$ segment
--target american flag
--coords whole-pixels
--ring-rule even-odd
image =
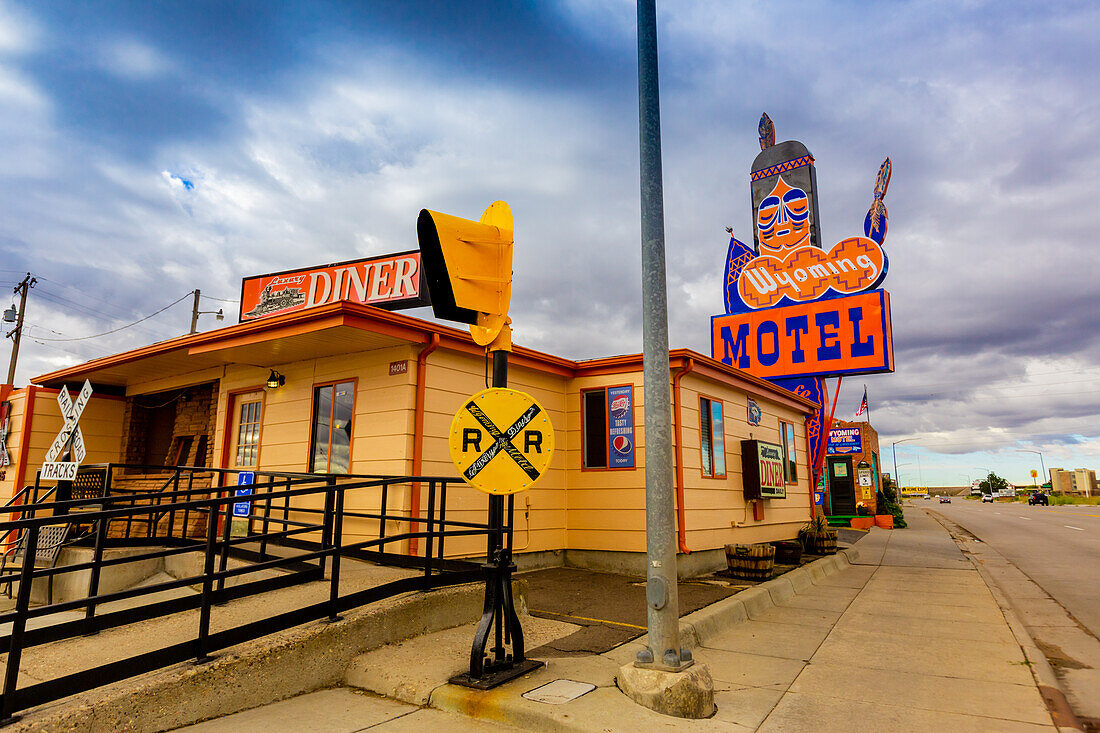
[[[865,388],[862,400],[858,410],[856,414],[857,417],[863,414],[868,411],[868,405],[867,390],[865,385]]]

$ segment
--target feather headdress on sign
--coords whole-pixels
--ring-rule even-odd
[[[760,145],[762,151],[767,149],[775,145],[775,132],[774,125],[770,117],[765,113],[763,113],[759,122],[758,129]]]
[[[880,166],[875,182],[872,205],[868,213],[870,226],[867,235],[881,243],[885,235],[885,227],[883,223],[888,216],[886,207],[884,203],[884,199],[890,180],[892,167],[891,160],[887,157]],[[881,237],[875,237],[871,232],[881,232]]]

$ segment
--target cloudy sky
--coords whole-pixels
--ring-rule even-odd
[[[190,326],[190,290],[202,288],[204,310],[235,312],[241,276],[415,248],[415,219],[423,206],[475,219],[493,199],[508,200],[517,219],[513,315],[516,342],[575,359],[641,350],[635,5],[615,0],[520,2],[5,2],[0,2],[0,286],[11,288],[27,271],[39,278],[29,300],[17,384],[55,368],[181,334]],[[828,244],[860,233],[880,161],[892,157],[889,252],[897,373],[851,378],[843,385],[836,414],[851,419],[866,385],[888,468],[892,441],[904,484],[962,484],[991,470],[1019,483],[1043,460],[1047,466],[1100,468],[1100,210],[1096,203],[1100,100],[1100,5],[1093,2],[800,3],[667,0],[658,3],[671,344],[709,353],[709,317],[720,312],[727,226],[751,242],[748,169],[758,150],[755,125],[762,111],[774,118],[778,138],[804,141],[817,160],[823,240]],[[135,326],[94,338],[163,309],[179,297],[182,301]]]

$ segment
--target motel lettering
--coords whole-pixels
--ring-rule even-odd
[[[712,354],[715,359],[763,378],[778,378],[817,374],[871,373],[892,370],[892,347],[889,335],[889,297],[884,291],[873,291],[841,299],[827,299],[811,303],[739,314],[716,316],[712,321]]]

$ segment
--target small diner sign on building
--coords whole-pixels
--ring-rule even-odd
[[[248,277],[243,279],[239,317],[241,322],[308,309],[312,307],[345,300],[392,310],[416,307],[430,304],[423,277],[419,250]]]

